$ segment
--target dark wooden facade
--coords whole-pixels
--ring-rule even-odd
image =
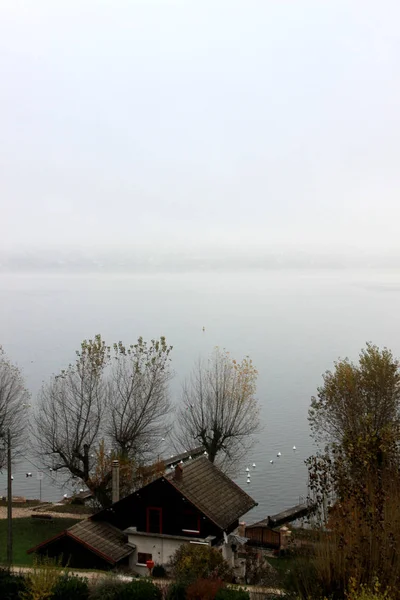
[[[121,530],[131,527],[136,527],[139,532],[156,533],[193,537],[205,538],[209,536],[215,536],[216,542],[220,540],[223,534],[222,530],[202,513],[199,509],[190,502],[164,478],[160,478],[146,486],[137,492],[121,500],[108,509],[103,510],[92,517],[93,520],[105,521]],[[231,532],[238,526],[238,520],[230,528]]]
[[[253,526],[245,528],[245,537],[248,538],[248,545],[253,546],[277,549],[279,549],[281,544],[281,536],[279,531],[276,531],[264,525],[257,526]]]
[[[124,530],[132,528],[145,535],[176,536],[179,540],[212,538],[213,546],[224,540],[224,534],[228,534],[235,530],[238,525],[238,519],[256,505],[255,501],[249,496],[205,457],[201,456],[182,465],[179,463],[171,473],[165,474],[107,508],[73,526],[55,538],[45,541],[27,552],[47,553],[50,557],[62,554],[64,563],[70,559],[70,565],[75,567],[96,568],[107,568],[127,563],[134,550],[133,546],[128,544],[128,537]]]

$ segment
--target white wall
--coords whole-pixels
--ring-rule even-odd
[[[146,566],[137,565],[138,557],[138,553],[142,553],[151,554],[155,564],[159,564],[166,565],[177,549],[184,543],[189,543],[187,542],[183,542],[182,539],[175,539],[171,537],[153,537],[149,534],[145,536],[141,535],[137,535],[129,533],[128,536],[128,540],[129,544],[137,546],[130,557],[130,568],[140,575],[148,575],[149,573]]]

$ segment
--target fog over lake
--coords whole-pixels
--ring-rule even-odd
[[[2,344],[9,355],[23,369],[33,402],[42,382],[72,361],[82,339],[101,333],[108,343],[121,340],[132,344],[141,334],[146,340],[163,334],[174,348],[172,354],[175,376],[171,384],[173,402],[179,402],[182,383],[199,357],[206,357],[216,345],[227,348],[235,358],[250,355],[259,371],[257,395],[261,404],[264,429],[254,450],[238,468],[237,481],[260,503],[248,518],[260,518],[296,503],[300,495],[306,493],[306,471],[304,460],[313,450],[307,422],[307,411],[311,397],[322,380],[320,375],[340,356],[356,359],[366,340],[389,347],[400,356],[400,315],[399,311],[400,273],[395,271],[295,270],[260,270],[248,272],[232,272],[133,274],[0,274],[0,327]],[[36,477],[38,463],[29,452],[26,456],[35,464],[24,461],[17,465],[14,474],[14,493],[38,498],[39,483]],[[58,500],[64,493],[47,473],[42,484],[43,499]],[[5,493],[6,472],[0,475],[0,492]],[[251,485],[246,484],[246,465],[251,469]],[[26,479],[25,472],[33,472],[33,478]]]
[[[381,2],[229,0],[145,0],[104,2],[85,0],[22,2],[3,0],[0,4],[0,315],[0,344],[23,369],[34,402],[42,382],[72,361],[81,341],[100,332],[108,343],[164,336],[174,347],[171,393],[175,403],[195,361],[219,344],[238,358],[248,354],[259,370],[258,392],[264,429],[251,456],[238,469],[238,480],[260,503],[250,518],[262,517],[295,503],[306,490],[305,459],[312,450],[306,412],[323,374],[339,356],[355,359],[367,340],[400,353],[399,321],[400,261],[399,145],[400,135],[399,34],[400,2],[391,0]],[[13,492],[32,497],[40,494],[35,465],[27,462],[16,467]],[[46,473],[42,489],[44,498],[58,500],[63,492]],[[245,467],[256,462],[250,485],[246,484]],[[0,493],[5,487],[5,473],[0,475]]]

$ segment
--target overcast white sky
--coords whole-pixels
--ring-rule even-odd
[[[248,248],[255,245],[336,246],[399,248],[400,200],[399,142],[400,138],[400,5],[399,1],[311,0],[107,0],[2,0],[0,4],[0,165],[1,243],[2,248],[64,246],[191,246]]]

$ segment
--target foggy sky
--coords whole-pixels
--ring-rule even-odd
[[[400,6],[399,2],[275,0],[109,0],[42,0],[30,1],[2,0],[0,7],[0,193],[2,253],[45,248],[111,249],[133,248],[176,251],[231,249],[235,252],[271,247],[357,249],[399,251],[400,38],[398,34]]]

